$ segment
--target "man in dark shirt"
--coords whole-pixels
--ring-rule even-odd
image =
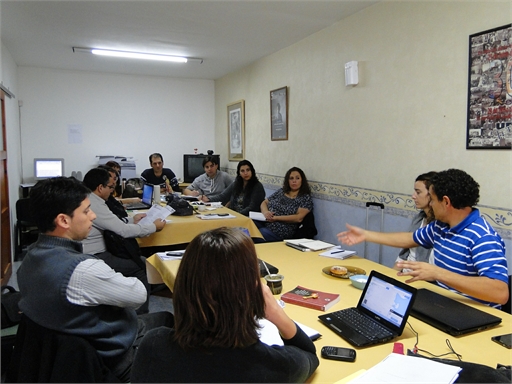
[[[149,158],[151,168],[143,171],[141,175],[141,179],[146,183],[154,185],[160,185],[161,187],[165,187],[168,193],[172,193],[173,190],[177,192],[181,192],[178,180],[175,174],[171,169],[167,168],[163,168],[164,163],[162,155],[159,153],[153,153]]]

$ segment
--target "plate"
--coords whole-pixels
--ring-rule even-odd
[[[331,273],[330,268],[334,267],[332,266],[328,266],[323,268],[322,271],[324,273],[331,276],[344,279],[348,279],[350,276],[357,275],[365,275],[366,273],[363,269],[356,267],[349,266],[343,265],[339,265],[345,267],[348,271],[346,275],[338,275]]]

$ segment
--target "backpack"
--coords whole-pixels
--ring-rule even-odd
[[[176,211],[172,213],[172,215],[183,216],[193,215],[194,214],[194,210],[192,206],[185,200],[172,194],[170,194],[166,198],[168,202],[167,205],[168,205]]]

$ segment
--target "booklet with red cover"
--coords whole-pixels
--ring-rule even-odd
[[[340,295],[338,294],[309,289],[298,285],[297,287],[281,296],[281,300],[287,303],[293,304],[323,311],[326,311],[340,300]]]

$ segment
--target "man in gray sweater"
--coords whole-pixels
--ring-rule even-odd
[[[209,156],[204,159],[202,164],[205,171],[205,173],[199,176],[183,191],[184,195],[195,196],[204,201],[215,200],[228,186],[232,184],[233,179],[229,174],[218,169],[219,165],[216,158],[213,156]]]

